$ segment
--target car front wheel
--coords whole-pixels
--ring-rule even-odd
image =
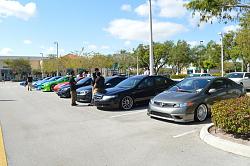
[[[195,113],[195,118],[194,116],[195,120],[195,121],[202,122],[203,121],[207,118],[208,114],[208,109],[206,105],[205,104],[201,104],[196,108]]]
[[[133,106],[134,102],[132,98],[133,97],[127,96],[126,96],[122,98],[120,103],[120,107],[125,110],[130,110]]]

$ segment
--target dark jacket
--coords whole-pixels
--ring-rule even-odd
[[[71,91],[75,91],[76,89],[76,84],[75,77],[73,76],[71,76],[69,81],[70,85],[70,87]]]

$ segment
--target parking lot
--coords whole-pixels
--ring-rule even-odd
[[[161,166],[159,165],[182,166],[198,166],[202,165],[207,166],[217,165],[244,166],[249,166],[250,162],[248,158],[242,157],[216,149],[201,141],[199,137],[199,132],[203,125],[211,122],[208,120],[203,124],[193,123],[181,124],[149,118],[146,113],[146,106],[138,107],[130,111],[106,111],[98,110],[94,107],[87,106],[87,104],[80,104],[76,107],[71,107],[69,99],[61,99],[55,93],[35,91],[28,92],[25,88],[18,85],[18,83],[0,83],[0,119],[2,127],[7,157],[9,166],[68,166],[76,166],[80,165],[89,166],[106,165],[110,166],[125,165]]]

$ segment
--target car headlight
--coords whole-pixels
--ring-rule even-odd
[[[187,102],[185,103],[179,103],[174,105],[174,108],[180,108],[184,107],[193,106],[193,103],[191,102]]]
[[[101,99],[106,100],[112,99],[118,97],[115,95],[111,96],[102,96],[104,97]]]

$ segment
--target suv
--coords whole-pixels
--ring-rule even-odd
[[[226,77],[234,81],[239,84],[243,85],[246,89],[250,89],[250,72],[232,72],[234,73],[230,73],[225,76]]]

